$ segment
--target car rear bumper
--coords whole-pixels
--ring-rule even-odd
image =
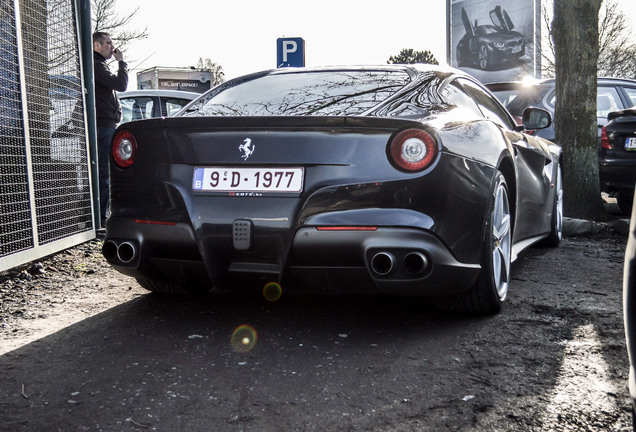
[[[287,290],[298,292],[364,293],[382,292],[400,295],[433,295],[450,294],[465,291],[474,284],[481,269],[479,265],[459,262],[436,236],[422,229],[402,227],[380,227],[362,230],[303,227],[295,231],[288,254],[281,250],[271,255],[279,258],[267,261],[255,259],[248,250],[235,250],[244,246],[242,237],[237,244],[229,226],[226,238],[196,240],[194,231],[189,225],[181,223],[170,225],[156,224],[125,219],[109,219],[107,226],[107,234],[104,245],[104,256],[113,267],[122,273],[136,278],[164,280],[182,284],[208,284],[233,289],[242,285],[235,282],[247,280],[261,283],[278,282]]]
[[[601,191],[606,192],[617,192],[624,195],[633,196],[636,182],[636,159],[632,160],[599,159],[599,172]]]
[[[326,288],[332,291],[344,291],[351,292],[364,291],[364,285],[360,286],[351,285],[349,278],[333,278],[351,270],[351,274],[357,274],[361,284],[365,283],[380,292],[402,295],[435,295],[455,293],[467,290],[473,285],[480,271],[480,265],[462,263],[456,260],[440,240],[426,231],[408,228],[379,228],[373,231],[341,231],[319,230],[314,227],[305,227],[296,232],[288,265],[288,276],[293,287],[308,287],[313,291]]]

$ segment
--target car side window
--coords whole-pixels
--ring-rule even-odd
[[[131,97],[129,98],[122,98],[120,102],[122,109],[122,123],[136,120],[147,119],[152,117],[154,101],[150,97]]]
[[[556,105],[556,91],[554,90],[552,90],[551,94],[547,97],[546,98],[546,103],[550,108],[555,109]]]
[[[599,86],[597,89],[597,117],[602,118],[606,118],[611,111],[615,111],[623,108],[617,89],[615,87]]]
[[[467,92],[476,102],[484,116],[505,129],[514,130],[515,126],[512,120],[503,107],[499,104],[497,100],[477,85],[469,80],[461,79],[460,82]]]
[[[630,87],[623,87],[623,88],[627,95],[630,101],[630,107],[632,106],[636,106],[636,88]]]
[[[474,101],[455,80],[444,87],[440,92],[442,97],[452,104],[461,109],[466,109],[478,117],[483,117],[483,115]]]
[[[191,101],[187,99],[175,98],[162,98],[162,116],[166,117],[170,117],[176,114],[185,105]]]
[[[597,86],[597,118],[602,118],[606,119],[608,113],[612,111],[618,110],[623,108],[617,89],[611,86]],[[553,91],[547,102],[550,107],[554,109],[556,104],[556,92]],[[633,87],[631,95],[628,93],[633,105],[636,105],[636,88]],[[624,88],[627,93],[629,88]]]

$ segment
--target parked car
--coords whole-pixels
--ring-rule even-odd
[[[458,70],[429,65],[388,65],[373,67],[287,68],[251,74],[219,85],[172,117],[121,124],[113,138],[111,168],[111,216],[107,222],[103,254],[115,269],[134,278],[150,291],[195,292],[213,287],[241,290],[250,285],[274,282],[289,291],[386,293],[435,296],[439,308],[489,314],[498,312],[508,292],[511,264],[519,251],[541,240],[554,247],[561,240],[562,214],[560,148],[551,142],[521,133],[508,112],[479,82]],[[550,113],[538,108],[528,108],[523,119],[528,130],[550,124]]]
[[[549,111],[554,115],[556,96],[555,79],[546,79],[530,83],[518,81],[489,83],[485,85],[501,102],[514,117],[519,125],[524,108],[529,106],[540,107]],[[597,93],[597,117],[599,128],[599,140],[600,138],[600,128],[607,123],[607,116],[610,112],[631,107],[636,105],[636,80],[609,78],[598,78]],[[551,126],[542,130],[536,131],[536,135],[554,142],[555,134],[553,124]]]
[[[608,114],[618,110],[622,110],[636,105],[636,81],[627,79],[607,78],[598,78],[597,95],[597,114],[599,149],[599,174],[601,186],[601,191],[609,193],[610,197],[616,197],[622,213],[629,214],[631,210],[631,199],[634,193],[634,180],[636,164],[636,155],[632,154],[632,150],[618,149],[619,145],[624,145],[625,141],[614,144],[609,140],[602,141],[602,127],[608,123]],[[547,79],[528,85],[521,82],[508,82],[487,84],[488,89],[505,105],[519,125],[523,110],[529,106],[541,107],[553,113],[555,108],[555,79]],[[619,139],[625,138],[631,126],[633,134],[634,121],[624,115],[621,120],[616,120],[611,128],[618,128],[615,135]],[[554,142],[555,134],[553,125],[533,133]]]
[[[599,158],[599,174],[601,186],[601,190],[615,196],[620,210],[625,214],[631,214],[636,181],[636,106],[629,109],[612,112],[607,116],[608,122],[602,129],[601,140],[601,148]]]
[[[122,108],[122,124],[130,121],[158,117],[169,117],[175,115],[180,109],[199,96],[199,93],[174,90],[168,90],[151,89],[147,90],[137,90],[118,93],[118,95]]]
[[[623,292],[623,302],[624,322],[626,337],[626,343],[630,366],[629,371],[629,390],[632,403],[632,421],[633,429],[636,430],[636,372],[635,368],[636,360],[636,205],[632,205],[632,209],[630,229],[626,250],[624,267]]]
[[[464,8],[461,11],[461,17],[466,33],[459,41],[456,48],[456,60],[459,67],[473,64],[483,70],[492,69],[509,60],[517,60],[525,54],[525,38],[521,33],[513,31],[514,25],[505,9],[498,5],[490,13],[490,18],[493,25],[478,25],[477,20],[472,24]]]

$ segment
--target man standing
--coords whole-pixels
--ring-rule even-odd
[[[109,34],[105,32],[94,32],[93,37],[95,88],[95,102],[96,108],[98,160],[101,226],[105,226],[109,197],[109,175],[110,145],[116,128],[121,119],[121,108],[116,91],[126,91],[128,83],[128,72],[127,65],[123,60],[123,54],[119,49],[115,48]],[[106,61],[113,57],[118,61],[118,70],[116,74],[111,73]]]

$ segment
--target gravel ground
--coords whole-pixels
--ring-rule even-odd
[[[146,293],[135,281],[112,270],[101,255],[102,241],[96,239],[30,264],[0,273],[0,354],[4,353],[124,302]]]
[[[102,241],[94,240],[34,263],[0,274],[0,370],[0,384],[13,383],[0,394],[0,431],[4,421],[20,430],[225,430],[240,431],[321,430],[415,431],[428,430],[485,431],[631,431],[631,411],[626,384],[628,365],[622,321],[622,272],[626,235],[603,223],[595,234],[566,238],[557,249],[532,248],[524,252],[513,265],[510,296],[500,315],[486,319],[444,315],[408,300],[323,301],[312,302],[290,299],[275,305],[210,296],[196,301],[150,295],[134,281],[112,270],[100,255]],[[217,348],[224,345],[222,328],[230,328],[237,317],[246,314],[260,326],[259,356],[237,357]],[[201,386],[197,372],[214,368],[217,379],[227,384],[215,393],[215,408],[202,416],[198,406],[207,406],[209,388]],[[90,384],[102,398],[90,403],[92,393],[73,396],[85,376],[75,377],[69,368],[91,371]],[[134,367],[152,369],[154,387],[139,391],[148,382],[129,368],[134,358]],[[163,407],[156,405],[156,397],[178,386],[182,400],[170,397]],[[42,368],[48,356],[67,366]],[[313,366],[331,363],[330,371],[312,372]],[[247,362],[252,378],[262,386],[245,383]],[[288,371],[303,371],[303,386],[297,386],[297,376]],[[338,410],[345,399],[349,408],[346,417]],[[70,346],[58,345],[56,339],[73,341]],[[236,404],[248,414],[234,415]],[[361,334],[356,343],[345,335]],[[169,403],[184,400],[179,409]],[[141,417],[141,407],[153,417]],[[19,382],[28,384],[20,395]],[[174,378],[175,366],[184,372]],[[314,396],[310,388],[324,389]],[[89,399],[79,406],[77,398]],[[148,357],[146,352],[164,353]],[[124,401],[135,401],[129,408]]]

